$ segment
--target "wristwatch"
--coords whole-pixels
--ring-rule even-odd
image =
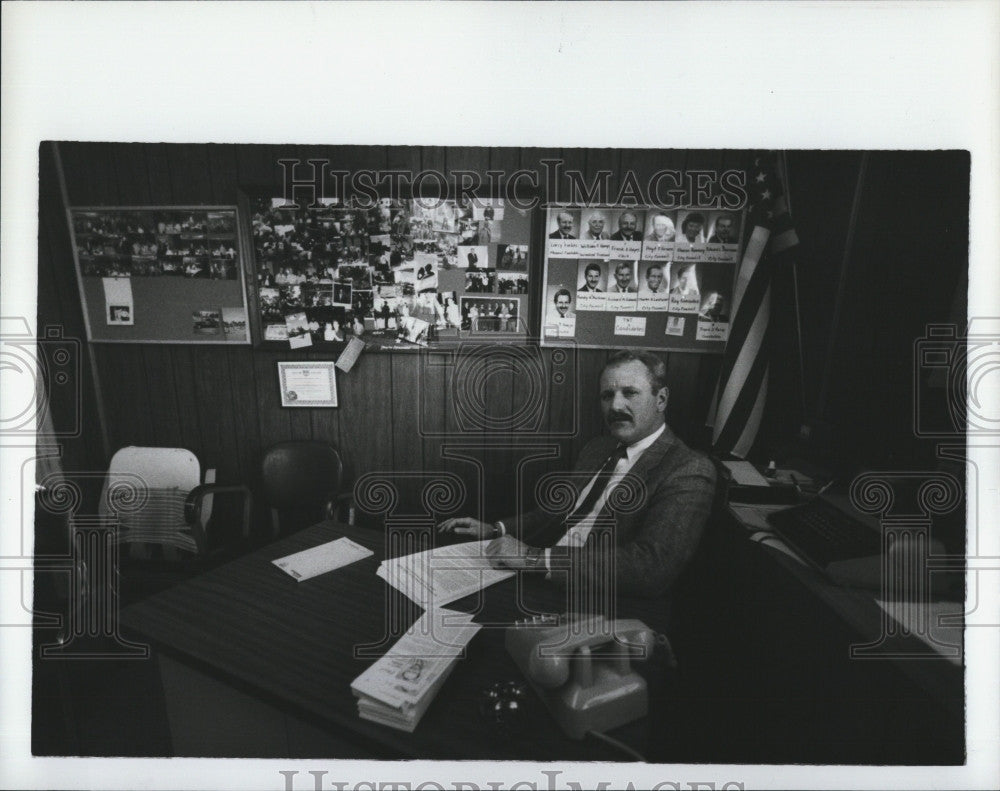
[[[543,552],[541,549],[530,547],[527,551],[525,558],[526,567],[529,569],[535,569],[540,563],[543,556]]]

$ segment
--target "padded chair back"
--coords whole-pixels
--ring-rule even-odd
[[[320,441],[303,440],[282,442],[268,448],[263,457],[261,467],[263,493],[265,500],[272,511],[272,519],[276,522],[280,511],[292,512],[307,523],[318,521],[326,517],[326,508],[337,496],[342,482],[343,464],[339,451],[332,444]]]
[[[117,451],[112,458],[98,507],[102,516],[116,512],[120,529],[119,541],[127,545],[127,554],[133,557],[147,557],[150,551],[141,545],[161,545],[165,554],[172,549],[195,553],[199,551],[198,543],[185,513],[187,495],[201,483],[201,469],[197,458],[191,451],[181,448],[127,446]],[[210,512],[207,508],[202,516],[206,522]]]

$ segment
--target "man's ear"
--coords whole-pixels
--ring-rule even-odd
[[[666,408],[669,398],[669,390],[665,385],[659,392],[657,398],[657,406],[659,411],[664,412]]]

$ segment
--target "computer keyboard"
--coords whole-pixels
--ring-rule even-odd
[[[769,514],[768,519],[774,530],[785,542],[818,567],[824,569],[833,562],[877,555],[881,550],[881,537],[877,531],[818,496],[808,503]]]

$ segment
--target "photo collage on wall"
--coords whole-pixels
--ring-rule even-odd
[[[344,341],[351,336],[386,344],[425,344],[482,333],[491,338],[527,333],[529,212],[507,208],[500,199],[479,199],[463,203],[428,199],[382,200],[372,209],[343,208],[333,200],[318,208],[289,207],[283,198],[262,198],[252,201],[252,228],[257,266],[257,285],[264,341],[287,341],[292,348]]]
[[[595,346],[623,344],[651,348],[679,346],[696,349],[707,344],[719,345],[728,339],[733,289],[740,252],[743,212],[686,208],[664,211],[654,207],[620,207],[572,208],[555,206],[546,209],[546,247],[541,336],[546,340],[571,339],[577,344]]]
[[[218,280],[237,280],[239,268],[236,235],[236,209],[205,210],[189,209],[103,209],[74,209],[72,213],[75,244],[82,277],[114,278],[169,276]]]

